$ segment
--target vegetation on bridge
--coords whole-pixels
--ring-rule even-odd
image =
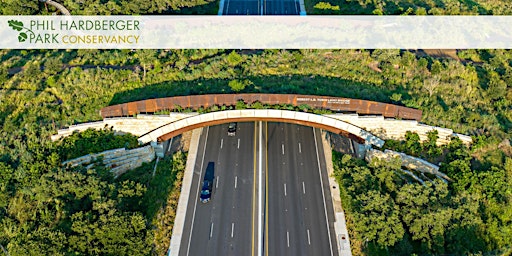
[[[450,128],[459,133],[474,135],[475,143],[470,149],[453,149],[454,159],[442,165],[443,171],[457,180],[446,188],[450,200],[476,197],[480,211],[474,212],[454,202],[450,204],[454,212],[471,213],[476,220],[482,220],[475,232],[483,239],[485,245],[471,244],[484,252],[492,252],[512,245],[510,238],[498,234],[511,229],[512,220],[510,184],[512,150],[507,139],[512,137],[512,50],[464,50],[457,53],[460,60],[432,58],[398,50],[274,50],[254,51],[200,50],[0,50],[0,231],[0,243],[12,255],[19,255],[38,248],[52,254],[65,254],[70,237],[93,237],[92,230],[103,231],[94,227],[120,226],[115,221],[133,220],[130,233],[124,233],[144,240],[145,246],[154,242],[148,224],[141,229],[139,223],[152,223],[147,213],[125,211],[117,205],[137,204],[137,200],[125,200],[119,197],[119,183],[105,180],[95,172],[65,172],[60,169],[60,159],[56,145],[48,138],[59,128],[82,122],[100,120],[99,109],[108,105],[149,98],[208,93],[254,92],[273,93],[294,93],[356,98],[398,104],[423,110],[423,123]],[[415,251],[427,245],[414,237],[406,224],[403,232]],[[146,182],[135,182],[126,185],[133,195],[141,195]],[[130,245],[119,240],[116,246],[128,252],[140,247],[138,241]],[[455,252],[448,245],[450,240],[445,240],[443,249],[426,248],[432,252]],[[405,149],[435,157],[437,151],[422,153],[430,147]],[[245,81],[246,86],[231,88],[229,82],[234,80]],[[453,232],[458,223],[448,222],[443,230]],[[102,222],[103,213],[114,217],[111,223]],[[389,199],[398,204],[395,194],[391,191]],[[385,197],[384,191],[367,197]],[[419,212],[422,220],[431,213]],[[404,238],[399,236],[394,251]],[[71,247],[78,252],[87,253],[78,247]],[[366,172],[363,167],[352,175]],[[102,250],[99,254],[108,252],[106,244]],[[53,188],[66,189],[62,192],[50,190]],[[368,222],[368,228],[372,228],[373,222]],[[411,147],[418,144],[410,141]],[[378,247],[377,239],[372,242]],[[392,249],[389,243],[385,248]]]

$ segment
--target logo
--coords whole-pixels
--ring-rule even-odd
[[[21,43],[25,42],[39,47],[47,45],[68,44],[87,46],[103,45],[108,44],[112,45],[125,44],[135,45],[139,43],[140,21],[134,18],[122,18],[118,17],[110,18],[89,18],[91,17],[79,18],[37,17],[29,20],[21,19],[7,19],[8,26],[18,33],[17,41]]]
[[[31,33],[31,35],[34,35],[34,32],[31,30],[25,27],[21,21],[14,20],[10,20],[9,19],[8,24],[13,30],[18,31],[20,32],[18,36],[18,41],[21,42],[25,42],[27,39],[28,38],[27,33]]]

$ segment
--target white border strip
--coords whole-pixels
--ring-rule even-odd
[[[512,48],[512,16],[0,16],[0,48],[33,49],[111,49],[115,48],[138,49],[161,49],[174,48],[179,49],[202,48],[228,49],[299,48],[335,49],[342,48],[364,49],[387,48],[412,49],[458,49],[479,48],[508,49]],[[69,29],[70,26],[62,26],[60,22],[80,21],[106,21],[137,21],[138,26],[127,29],[102,29]],[[66,35],[80,36],[97,37],[88,43],[61,43]],[[10,20],[21,21],[27,29],[17,30],[8,25]],[[48,42],[31,40],[33,36],[50,34]],[[105,43],[107,36],[123,37],[130,42],[123,42],[119,37],[117,42],[109,41]],[[33,26],[34,22],[47,22],[53,26]],[[26,40],[19,42],[20,33],[25,33]],[[102,36],[103,43],[99,43],[99,36]]]

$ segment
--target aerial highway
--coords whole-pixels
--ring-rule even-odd
[[[181,246],[179,255],[250,255],[253,247],[253,226],[254,156],[254,123],[239,123],[235,137],[227,135],[227,124],[209,127],[204,129],[200,140],[197,160],[195,166],[185,223],[185,228],[182,238]],[[201,183],[208,162],[214,162],[215,168],[215,176],[213,184],[213,193],[210,203],[201,203],[198,197],[201,189]]]
[[[223,5],[221,5],[222,10],[221,11],[222,15],[300,15],[300,5],[299,0],[224,0]]]
[[[332,225],[334,219],[332,206],[327,179],[327,173],[323,156],[323,150],[319,131],[310,127],[281,123],[268,123],[268,168],[267,173],[268,187],[268,204],[267,251],[269,256],[294,255],[292,256],[309,255],[338,255],[336,251],[336,242]]]
[[[185,220],[185,225],[178,255],[270,255],[337,255],[335,238],[332,225],[334,218],[327,180],[320,135],[319,131],[310,127],[281,123],[248,122],[238,123],[236,133],[232,136],[228,136],[228,124],[212,126],[204,129],[200,139]],[[214,162],[215,172],[213,194],[209,202],[203,204],[199,198],[206,167],[210,162]]]

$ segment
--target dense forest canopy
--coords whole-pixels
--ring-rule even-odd
[[[61,4],[73,15],[121,15],[144,14],[168,14],[172,13],[181,14],[216,14],[218,7],[218,1],[208,0],[150,0],[152,1],[142,0],[119,1],[111,0],[58,0],[54,1]],[[10,0],[0,0],[0,15],[47,15],[57,13],[57,9],[39,0],[26,0],[22,1]]]
[[[427,1],[394,0],[305,0],[307,14],[325,14],[334,15],[338,14],[349,15],[358,15],[362,14],[371,15],[512,15],[512,3],[507,0],[479,0],[469,1],[449,0]],[[112,0],[56,0],[68,9],[72,15],[120,15],[143,14],[203,14],[216,15],[220,1],[208,0],[153,0],[149,1],[141,0],[120,1]],[[10,0],[0,0],[0,15],[36,15],[41,14],[46,15],[56,13],[56,9],[43,1],[33,0],[20,1]]]
[[[314,0],[310,1],[305,1],[308,14],[349,15],[442,15],[510,15],[512,12],[512,2],[505,0],[481,0],[469,1],[449,0],[427,1],[395,0]]]

